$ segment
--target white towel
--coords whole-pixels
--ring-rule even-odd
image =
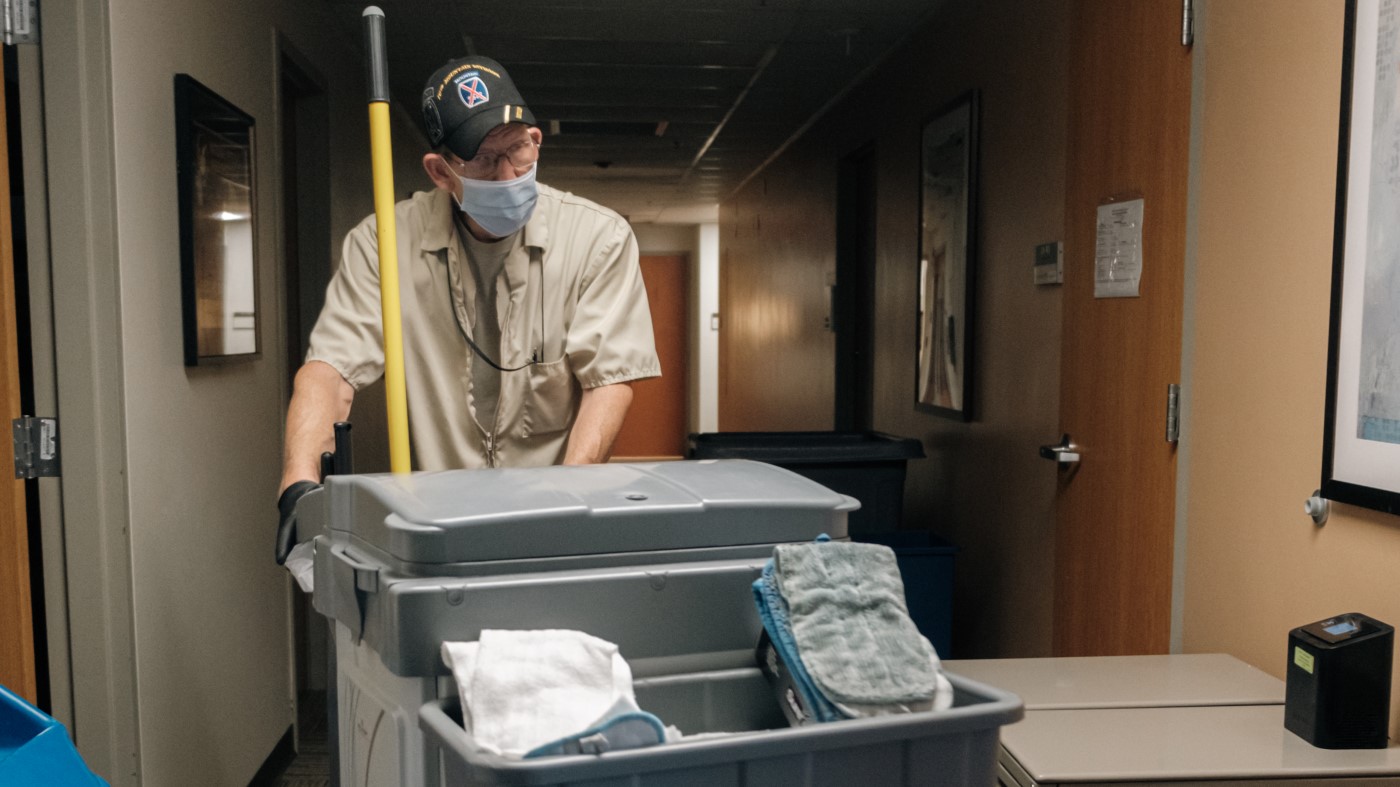
[[[444,642],[442,649],[444,662],[452,669],[461,697],[465,729],[485,751],[516,757],[538,746],[583,731],[623,701],[625,707],[636,708],[630,669],[614,644],[577,631],[561,630],[521,631],[483,630],[478,642]]]

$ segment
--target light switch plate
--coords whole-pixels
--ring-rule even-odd
[[[1063,284],[1063,243],[1058,241],[1049,243],[1041,244],[1035,247],[1034,278],[1034,284],[1041,285]]]

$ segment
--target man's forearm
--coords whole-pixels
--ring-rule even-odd
[[[334,423],[348,418],[355,389],[332,367],[316,360],[304,365],[296,374],[292,399],[288,409],[284,446],[283,472],[279,493],[298,480],[320,480],[320,454],[334,449]]]
[[[575,465],[606,462],[610,456],[613,444],[620,430],[632,400],[633,393],[630,383],[621,383],[584,390],[578,416],[569,437],[564,464]]]

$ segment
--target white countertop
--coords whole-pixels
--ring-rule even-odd
[[[947,660],[942,663],[946,670],[1020,695],[1028,711],[1039,709],[1112,708],[1223,705],[1276,705],[1284,702],[1285,686],[1284,682],[1227,654],[1187,654],[1177,655],[1038,658],[974,660]]]
[[[1283,727],[1283,705],[1217,705],[1204,707],[1109,708],[1069,710],[1029,710],[1022,722],[1001,728],[1003,749],[1038,783],[1076,782],[1368,777],[1400,775],[1400,746],[1374,750],[1329,750],[1314,747]]]

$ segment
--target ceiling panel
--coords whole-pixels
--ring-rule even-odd
[[[428,75],[447,60],[475,52],[503,62],[546,133],[540,180],[593,198],[640,222],[716,215],[714,208],[791,138],[882,59],[945,0],[517,0],[489,5],[465,0],[381,0],[386,16],[391,88],[396,99],[417,116],[418,96]],[[360,45],[362,1],[330,0],[344,33]]]

